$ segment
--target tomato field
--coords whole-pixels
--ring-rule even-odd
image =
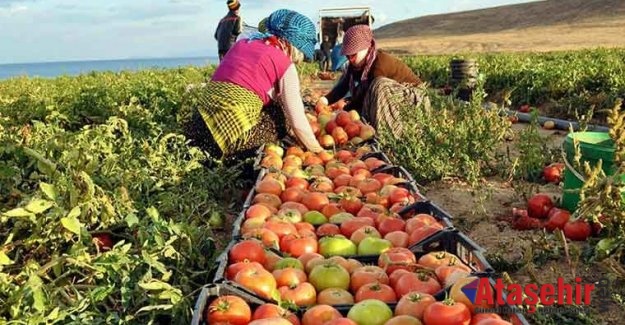
[[[406,109],[405,124],[411,126],[400,142],[381,129],[376,144],[395,164],[405,167],[407,175],[373,171],[383,165],[361,153],[334,150],[337,145],[360,146],[371,136],[352,114],[333,113],[337,108],[309,115],[311,124],[317,123],[319,136],[326,135],[328,153],[316,157],[293,149],[276,156],[265,152],[262,166],[293,176],[305,172],[302,166],[322,165],[306,171],[306,175],[319,173],[314,181],[258,180],[241,177],[240,169],[207,162],[206,154],[188,144],[180,127],[193,105],[190,86],[207,81],[215,67],[111,73],[97,73],[51,79],[17,78],[0,82],[0,323],[23,324],[55,323],[132,324],[189,324],[201,289],[215,279],[217,258],[230,240],[234,216],[245,210],[244,219],[279,217],[315,225],[312,229],[296,229],[298,235],[286,236],[294,229],[279,222],[270,223],[271,231],[254,230],[260,225],[248,222],[247,236],[271,242],[272,234],[280,233],[279,249],[295,258],[282,262],[285,269],[313,250],[325,258],[378,255],[392,247],[411,247],[444,227],[422,215],[421,232],[406,228],[410,218],[384,221],[372,217],[373,224],[348,221],[363,211],[363,204],[375,204],[398,210],[419,199],[416,193],[439,181],[452,178],[467,183],[477,200],[484,198],[486,181],[495,178],[513,186],[526,203],[547,183],[560,194],[558,171],[549,170],[550,176],[543,178],[543,167],[562,161],[558,151],[547,147],[536,123],[517,131],[513,149],[501,150],[514,134],[511,121],[492,110],[482,110],[482,98],[514,107],[529,103],[543,114],[564,118],[596,111],[595,122],[613,127],[610,134],[616,141],[618,158],[624,154],[623,117],[614,104],[625,95],[625,50],[592,50],[564,53],[475,55],[482,77],[475,101],[466,105],[432,90],[432,110]],[[617,198],[624,184],[587,169],[589,180],[581,206],[586,214],[572,213],[565,221],[562,212],[551,220],[541,209],[558,205],[558,201],[527,205],[528,216],[507,206],[509,221],[505,227],[516,233],[532,233],[549,247],[524,256],[531,262],[543,257],[564,265],[574,256],[593,272],[600,269],[618,281],[624,281],[625,209]],[[314,292],[318,299],[325,288],[346,287],[325,297],[327,302],[357,295],[361,286],[351,286],[353,279],[327,287],[323,276],[311,274],[311,269],[276,276],[283,281],[303,276],[312,279],[312,285],[282,289],[283,296]],[[448,82],[450,56],[418,57],[404,59],[433,88],[443,88]],[[587,318],[568,315],[530,318],[539,324],[588,323]],[[275,197],[266,195],[250,206],[243,206],[245,193],[256,184],[256,192],[277,196],[280,202],[294,202],[285,209],[275,205]],[[604,230],[585,235],[585,225],[565,240],[567,220],[577,219]],[[494,259],[495,255],[487,255],[496,271],[514,271],[514,261]],[[410,174],[418,181],[410,191],[381,186],[400,184]],[[398,300],[409,293],[389,281],[383,289]],[[329,266],[316,272],[336,271],[338,279],[356,265]],[[428,274],[432,286],[446,283],[433,265]],[[309,63],[299,71],[304,80],[313,78],[317,71]],[[379,286],[358,295],[359,300],[381,295]],[[624,295],[615,294],[609,304],[614,308],[623,308]],[[343,236],[324,241],[308,239],[339,233]],[[297,187],[315,188],[310,193],[336,193],[332,195],[307,194]],[[361,172],[368,181],[349,184]],[[257,274],[239,275],[241,282],[253,280]],[[392,275],[370,268],[365,271],[383,277]],[[463,217],[453,220],[453,226],[463,228]],[[426,255],[405,252],[410,260]],[[268,258],[232,256],[233,260]],[[615,160],[621,171],[625,170],[622,158]],[[336,117],[335,125],[327,131],[327,124]],[[301,213],[302,206],[318,213]],[[322,125],[323,114],[333,115]],[[330,226],[339,223],[352,230]],[[531,217],[539,209],[541,218]],[[483,216],[495,218],[484,210]],[[242,251],[253,252],[257,246]],[[405,280],[408,288],[414,281]]]

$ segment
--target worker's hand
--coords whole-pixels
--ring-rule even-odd
[[[332,110],[343,110],[346,105],[347,105],[347,101],[344,99],[340,99],[340,100],[336,102],[329,106]]]
[[[322,110],[326,110],[328,105],[328,101],[326,97],[320,97],[317,101],[315,107],[315,111],[318,113],[322,111]]]

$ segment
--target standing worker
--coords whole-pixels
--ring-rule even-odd
[[[331,57],[331,53],[333,45],[332,44],[329,39],[329,35],[325,35],[324,34],[322,43],[320,45],[321,52],[323,57],[322,58],[320,64],[320,69],[325,72],[326,71],[330,70],[331,62],[330,63]]]
[[[220,62],[229,50],[234,44],[238,36],[242,31],[242,21],[239,14],[240,4],[239,0],[227,0],[227,4],[229,11],[225,17],[221,19],[218,25],[214,36],[218,43],[218,53]]]

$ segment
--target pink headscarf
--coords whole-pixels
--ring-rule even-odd
[[[344,37],[341,53],[344,55],[352,55],[364,49],[368,49],[368,51],[361,77],[360,82],[365,88],[360,88],[365,90],[368,85],[367,77],[372,66],[377,56],[377,52],[375,40],[374,40],[372,31],[368,25],[356,25],[349,28],[345,34]],[[355,81],[353,77],[354,71],[351,66],[347,69],[350,74],[350,81],[349,85],[352,96],[354,96],[355,88]]]

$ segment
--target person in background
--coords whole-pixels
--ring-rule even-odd
[[[344,36],[344,31],[339,23],[337,30],[337,36],[336,43],[331,53],[331,60],[332,64],[331,69],[333,71],[338,71],[340,70],[344,72],[346,68],[348,60],[345,56],[341,54],[341,50]]]
[[[241,6],[239,0],[228,0],[226,2],[229,12],[220,21],[215,32],[214,36],[218,43],[218,52],[220,63],[226,54],[236,41],[237,37],[242,31],[242,21],[239,12]]]
[[[349,92],[352,97],[344,110],[355,109],[376,129],[383,125],[387,126],[394,136],[399,137],[402,131],[400,108],[407,104],[429,104],[424,85],[421,81],[407,65],[397,58],[387,53],[377,49],[373,34],[369,26],[365,25],[355,25],[348,29],[345,34],[341,53],[346,56],[349,63],[346,71],[336,85],[329,93],[318,100],[317,106],[323,106],[335,103],[341,99]]]
[[[300,92],[299,77],[295,65],[303,61],[303,57],[312,58],[317,40],[314,24],[306,17],[294,11],[282,9],[274,12],[267,18],[265,25],[266,33],[256,33],[247,40],[241,40],[232,47],[214,73],[211,80],[202,89],[195,93],[195,109],[185,131],[192,144],[206,150],[213,158],[224,159],[226,163],[239,161],[254,156],[257,149],[263,144],[280,140],[288,134],[293,135],[307,150],[317,153],[323,150],[316,138],[306,116]]]
[[[320,69],[325,72],[329,70],[331,65],[331,58],[332,44],[329,39],[329,35],[325,35],[324,34],[322,43],[320,45],[322,56],[320,63]]]

